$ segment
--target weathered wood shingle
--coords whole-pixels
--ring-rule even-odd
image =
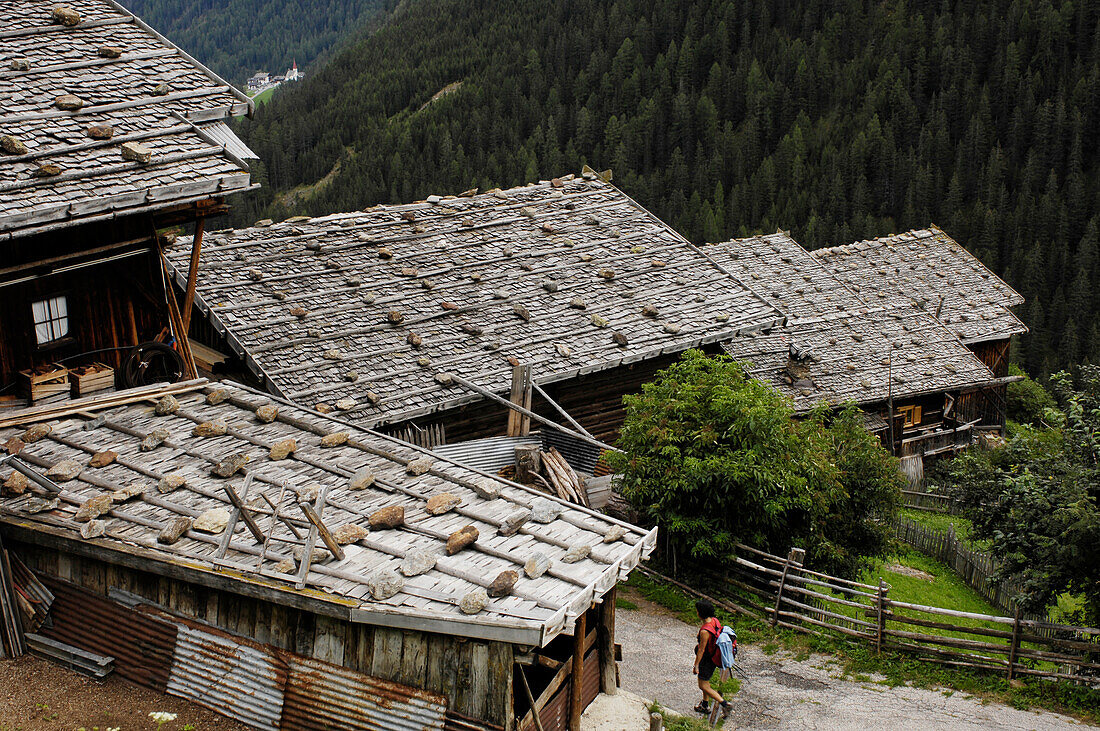
[[[967,343],[1004,339],[1028,330],[1009,308],[1025,302],[1021,296],[942,230],[934,227],[815,251],[815,255],[821,263],[849,286],[859,291],[869,302],[890,305],[911,304],[935,316]]]
[[[535,382],[544,384],[771,327],[783,319],[774,307],[614,187],[600,180],[569,177],[513,189],[364,211],[219,233],[206,239],[196,301],[239,354],[276,391],[298,403],[341,407],[348,418],[369,425],[393,422],[478,400],[482,397],[447,380],[449,373],[496,392],[507,392],[513,362],[530,364]],[[187,267],[186,242],[167,253],[181,281]]]
[[[62,4],[40,0],[9,0],[0,9],[0,135],[8,136],[10,149],[0,152],[0,237],[8,238],[75,223],[108,213],[149,210],[249,187],[248,168],[198,127],[250,111],[252,102],[111,0],[72,0]],[[142,145],[152,154],[148,163],[124,159],[121,146],[128,143]],[[78,14],[79,22],[71,26],[54,21],[52,9],[61,5]],[[92,127],[111,127],[111,137],[89,133]],[[57,102],[61,96],[77,97],[79,108]]]
[[[862,289],[859,281],[836,276],[818,259],[817,252],[809,253],[783,232],[707,246],[704,250],[724,267],[753,286],[788,316],[786,324],[762,335],[739,335],[722,344],[725,351],[735,359],[750,362],[750,374],[792,398],[797,411],[805,411],[822,402],[838,404],[849,400],[864,404],[884,401],[890,395],[899,398],[976,386],[994,381],[994,374],[965,346],[950,328],[907,299],[878,297],[879,289]]]
[[[532,644],[545,644],[652,551],[656,535],[466,467],[398,440],[332,420],[229,383],[209,385],[181,395],[158,417],[153,399],[49,423],[50,434],[23,446],[19,459],[42,474],[65,460],[75,460],[81,469],[75,478],[58,483],[62,490],[57,508],[32,513],[37,497],[30,493],[0,497],[0,521],[145,558],[154,574],[158,565],[187,568],[201,584],[205,575],[272,595],[274,602],[294,597],[329,603],[354,621]],[[317,541],[317,558],[298,589],[301,562],[293,559],[311,530],[298,501],[307,499],[330,530],[367,527],[366,536],[344,546],[345,558],[320,559],[325,544]],[[244,500],[267,542],[257,542],[242,519],[225,532],[203,532],[193,525],[175,544],[157,541],[161,531],[179,517],[196,519],[211,510],[232,511],[227,485]],[[434,567],[412,576],[391,596],[376,594],[372,585],[380,571],[399,572],[403,557],[420,548],[435,556]],[[484,611],[465,615],[458,606],[464,597],[488,586],[503,571],[516,571],[520,576],[511,595],[490,599]],[[82,539],[79,505],[114,492],[101,537]],[[549,523],[531,517],[514,532],[501,528],[507,519],[541,499],[557,506]],[[450,556],[443,550],[449,535],[470,525],[480,533],[474,544]],[[403,524],[393,529],[369,528],[371,516],[381,509],[403,508]],[[460,504],[439,515],[427,511],[429,498],[445,493],[455,496]],[[552,562],[549,571],[532,579],[525,574],[524,564],[538,552]],[[213,473],[216,466],[237,455],[242,458],[240,471],[226,478]],[[591,546],[590,556],[573,564],[561,561],[569,547]],[[118,455],[107,467],[90,467],[92,456],[109,451]],[[22,427],[0,429],[0,444],[25,433]],[[286,457],[271,448],[292,438],[295,449]],[[614,525],[626,528],[625,535],[611,542],[602,541]],[[273,515],[272,504],[302,537]],[[0,468],[0,482],[13,472],[9,464]],[[257,413],[262,406],[275,407],[278,413]],[[226,399],[211,405],[211,392]],[[163,480],[174,475],[174,489]],[[158,440],[145,438],[161,429]],[[356,478],[366,487],[352,489]]]

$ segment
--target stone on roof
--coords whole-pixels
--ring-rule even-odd
[[[887,305],[912,304],[936,317],[967,343],[1006,338],[1028,330],[1009,308],[1023,303],[1024,299],[975,257],[939,228],[931,228],[814,251],[814,256],[848,286],[858,290],[869,301]]]
[[[410,444],[341,423],[228,382],[176,393],[179,409],[156,414],[156,398],[49,422],[49,433],[23,447],[18,459],[42,475],[53,469],[61,489],[57,506],[44,510],[38,484],[23,491],[6,490],[0,501],[0,522],[20,525],[22,531],[50,533],[52,540],[79,542],[89,519],[105,522],[92,533],[97,546],[146,559],[155,573],[158,563],[188,568],[200,584],[205,574],[231,585],[245,583],[332,604],[364,624],[422,626],[438,632],[544,646],[653,550],[656,531],[648,532],[431,454],[426,470],[411,469],[430,453]],[[504,571],[519,571],[534,556],[547,557],[550,568],[534,578],[522,574],[501,596],[494,596],[473,615],[460,607],[464,596],[487,588]],[[316,534],[298,501],[308,501],[342,545],[343,559],[333,556],[318,539],[307,570],[302,565]],[[549,522],[508,523],[511,515],[550,500],[561,511]],[[226,488],[232,488],[250,511],[264,537],[258,541],[235,512]],[[449,536],[463,529],[476,531],[477,539],[450,556],[445,549]],[[155,449],[143,450],[144,436],[161,429],[167,436]],[[385,510],[402,512],[385,530],[371,517]],[[281,459],[269,454],[273,446],[294,439],[295,449]],[[24,433],[25,426],[0,428],[0,442]],[[228,430],[209,435],[195,426],[223,422]],[[566,555],[578,546],[591,547],[585,557],[570,563]],[[427,510],[430,500],[447,494],[447,510]],[[117,455],[103,466],[92,466],[93,456],[110,451]],[[274,421],[257,418],[259,409],[277,404]],[[351,482],[366,469],[373,478],[357,490]],[[617,526],[623,534],[610,544],[604,540]],[[0,468],[2,482],[13,473],[10,463]],[[338,433],[347,438],[323,443],[325,436]],[[400,582],[381,582],[381,576],[402,577]],[[217,466],[231,462],[236,468],[219,472]]]
[[[792,398],[797,411],[805,411],[822,402],[836,404],[848,401],[864,404],[934,392],[971,387],[994,381],[994,375],[944,324],[906,299],[883,300],[876,289],[867,290],[832,273],[814,254],[809,253],[786,234],[782,232],[706,246],[705,251],[732,274],[743,279],[787,315],[786,324],[762,335],[738,335],[721,344],[726,353],[738,360],[750,362],[750,374]]]
[[[0,26],[5,60],[0,72],[0,134],[17,141],[0,152],[0,238],[13,238],[118,212],[150,210],[249,188],[248,168],[224,144],[201,127],[251,110],[251,101],[111,0],[70,0],[64,5],[76,23],[58,23],[53,12],[58,3],[44,0],[6,0],[0,7]],[[147,149],[148,155],[123,157],[126,144]],[[56,173],[42,177],[44,167]]]
[[[713,342],[776,325],[783,316],[764,299],[614,187],[597,178],[568,177],[507,190],[330,216],[213,234],[206,239],[196,301],[266,386],[296,403],[330,405],[347,397],[356,400],[344,417],[365,425],[390,423],[482,399],[453,376],[502,394],[508,391],[513,363],[530,364],[535,382],[543,384]],[[186,241],[167,253],[179,282],[186,273]]]

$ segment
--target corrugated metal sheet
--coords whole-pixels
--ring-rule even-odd
[[[166,688],[171,669],[177,631],[176,626],[136,613],[125,607],[63,581],[39,575],[56,597],[50,611],[54,626],[40,630],[44,636],[70,644],[78,648],[114,657],[116,672],[127,680],[163,692]]]
[[[223,122],[215,122],[200,125],[201,130],[232,154],[241,159],[259,159],[258,155],[252,151],[243,141],[239,139],[228,125]]]
[[[444,731],[504,731],[504,727],[482,720],[475,719],[464,715],[450,709],[446,715]]]
[[[514,447],[525,444],[542,445],[542,438],[536,435],[525,437],[494,437],[438,446],[432,450],[436,453],[472,467],[495,474],[501,469],[515,464]]]
[[[550,447],[555,447],[575,470],[589,475],[593,474],[602,451],[601,449],[589,443],[555,430],[547,429],[541,431],[542,451],[549,451]]]
[[[358,673],[346,668],[311,658],[287,654],[288,669],[281,728],[288,731],[344,730],[385,731],[419,731],[434,729],[443,730],[446,709],[446,697]]]
[[[255,728],[277,729],[282,715],[283,689],[287,677],[286,664],[271,651],[242,644],[228,637],[185,626],[179,626],[171,674],[167,686],[167,692],[197,703]]]

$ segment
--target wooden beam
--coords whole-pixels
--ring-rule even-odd
[[[532,710],[532,718],[537,731],[545,731],[538,713],[536,707],[536,701],[534,697],[525,673],[522,666],[517,664],[517,667],[522,680],[522,684]]]
[[[452,381],[491,400],[528,416],[533,420],[585,442],[606,450],[618,452],[623,451],[618,448],[595,439],[588,437],[545,418],[538,414],[517,405],[487,389],[481,387],[458,375],[451,373],[449,375]]]
[[[264,543],[266,538],[240,496],[237,495],[231,485],[226,485],[222,488],[238,512],[241,519],[243,519],[248,529],[255,539],[257,543]],[[253,476],[250,472],[246,479],[246,483],[250,483]],[[247,496],[247,484],[244,492]]]
[[[581,716],[583,712],[582,694],[587,611],[579,615],[575,623],[571,677],[569,722],[568,727],[569,731],[581,731]]]
[[[190,349],[188,337],[184,328],[179,307],[167,262],[158,241],[157,251],[162,267],[162,282],[164,286],[164,294],[168,305],[170,320],[179,349],[184,361],[185,374],[188,379],[197,379],[197,371],[192,353]]]
[[[342,561],[346,555],[312,507],[308,503],[302,502],[298,504],[307,518],[317,530],[319,535],[326,546],[338,561]]]
[[[549,396],[547,392],[537,384],[532,384],[535,391],[550,405],[561,414],[570,425],[579,432],[590,438],[594,438],[591,433],[578,423],[568,412]]]
[[[531,409],[532,393],[531,368],[527,365],[518,365],[513,367],[510,397],[510,402],[526,410]],[[508,417],[507,435],[512,437],[527,436],[530,432],[531,417],[515,409],[509,409]]]
[[[618,690],[615,644],[615,618],[617,587],[613,587],[604,595],[599,611],[598,637],[600,680],[601,692],[608,695],[616,695]]]
[[[193,240],[183,309],[181,313],[183,326],[183,337],[186,338],[189,332],[189,326],[194,302],[198,271],[204,228],[204,218],[200,217],[197,221]]]

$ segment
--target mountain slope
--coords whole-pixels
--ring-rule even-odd
[[[260,69],[281,75],[295,60],[301,69],[340,45],[344,38],[363,25],[382,5],[383,0],[119,0],[122,4],[196,58],[233,83],[240,85],[252,74]]]
[[[937,223],[970,248],[1030,300],[1020,313],[1034,330],[1017,351],[1028,369],[1040,373],[1087,358],[1100,361],[1100,234],[1100,7],[1063,0],[849,1],[826,6],[807,0],[673,3],[666,0],[405,0],[376,32],[339,55],[305,84],[272,101],[244,129],[245,138],[264,160],[267,188],[238,213],[240,220],[302,212],[315,214],[495,185],[507,186],[579,169],[582,163],[614,169],[616,183],[694,240],[709,241],[782,227],[811,248]],[[325,185],[293,198],[293,210],[275,202],[275,195],[326,177]]]

